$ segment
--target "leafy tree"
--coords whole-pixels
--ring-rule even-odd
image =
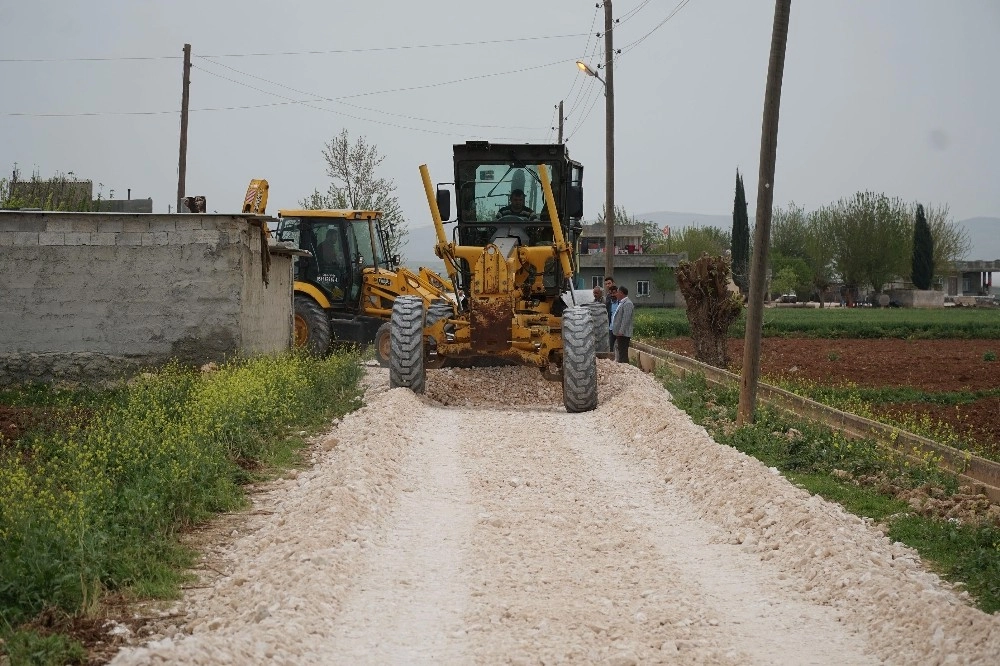
[[[930,229],[926,219],[923,206],[918,204],[916,208],[913,232],[912,263],[912,270],[911,279],[916,289],[927,290],[931,288],[934,268],[933,261],[933,240]]]
[[[320,193],[318,189],[300,201],[301,207],[309,209],[349,209],[381,211],[387,227],[388,244],[387,255],[399,254],[405,237],[408,233],[407,224],[398,199],[394,181],[377,175],[378,168],[385,159],[375,144],[370,144],[361,136],[353,144],[345,128],[326,144],[322,153],[327,165],[326,175],[332,180],[326,193]]]
[[[897,198],[890,199],[886,195],[869,192],[858,192],[852,199],[839,201],[834,207],[832,233],[835,249],[834,264],[848,287],[855,288],[867,286],[878,294],[895,277],[906,274],[909,268],[907,259],[910,234],[909,214],[905,205]]]
[[[798,287],[801,283],[800,278],[793,266],[787,265],[779,270],[772,278],[771,283],[772,291],[778,294],[795,293]]]
[[[773,257],[805,258],[805,250],[808,234],[808,225],[806,213],[803,208],[791,202],[787,209],[776,208],[772,214],[772,224],[770,246],[770,253],[772,257],[771,265],[772,271],[775,270]]]
[[[678,287],[677,277],[674,268],[670,267],[663,263],[657,263],[652,274],[651,281],[658,291],[663,293],[675,291]]]
[[[805,259],[810,275],[810,282],[818,294],[820,307],[824,307],[823,294],[829,287],[833,281],[832,270],[834,254],[834,248],[831,241],[833,218],[833,212],[828,206],[811,213],[807,216],[807,234],[805,240]]]
[[[742,177],[737,169],[731,240],[731,256],[733,279],[743,293],[747,293],[749,288],[750,233],[748,218],[747,205]]]
[[[689,258],[694,257],[700,257],[703,253],[712,256],[724,256],[731,245],[731,239],[729,233],[715,226],[696,227],[692,226],[673,231],[668,241],[668,251],[676,253],[686,252]]]

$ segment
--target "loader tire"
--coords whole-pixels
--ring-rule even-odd
[[[391,326],[390,322],[385,322],[379,328],[376,334],[374,342],[375,357],[380,366],[385,367],[389,367],[390,362],[391,336]]]
[[[606,306],[602,303],[589,303],[584,306],[590,311],[595,339],[595,351],[597,354],[610,352],[609,343],[609,324]]]
[[[588,308],[577,306],[569,308],[563,312],[562,319],[563,362],[562,373],[564,404],[567,412],[575,413],[593,410],[597,405],[597,374],[593,320]]]
[[[411,389],[415,393],[424,393],[426,376],[425,370],[423,333],[424,319],[423,301],[420,297],[402,296],[395,299],[390,320],[390,388],[403,387]]]
[[[297,348],[304,349],[314,354],[321,355],[326,353],[330,345],[331,337],[330,322],[325,312],[316,301],[304,295],[294,295],[294,343]]]
[[[427,312],[425,325],[429,327],[441,319],[453,316],[454,312],[451,305],[446,302],[434,302],[429,305]]]

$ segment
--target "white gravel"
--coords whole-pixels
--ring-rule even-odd
[[[636,368],[601,360],[599,366],[601,404],[595,412],[569,415],[561,407],[561,388],[528,367],[429,371],[425,398],[403,389],[388,390],[386,370],[369,367],[367,405],[335,426],[314,455],[314,467],[274,483],[254,497],[254,511],[210,552],[215,576],[183,599],[175,625],[163,624],[153,642],[122,650],[112,664],[650,664],[1000,664],[1000,616],[984,614],[922,566],[915,552],[886,538],[875,527],[796,487],[757,461],[716,442],[672,405],[664,389]]]

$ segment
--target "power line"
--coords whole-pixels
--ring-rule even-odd
[[[599,5],[595,5],[595,9],[592,18],[590,29],[587,34],[587,40],[584,48],[581,54],[581,57],[586,58],[590,47],[590,41],[593,34],[593,29],[599,9]],[[569,100],[573,92],[573,91],[580,79],[579,75],[574,76],[569,90],[563,97],[564,100]]]
[[[209,58],[238,57],[256,57],[361,53],[385,51],[474,46],[531,41],[571,38],[582,36],[588,33],[573,33],[569,34],[537,36],[491,40],[428,44],[369,47],[354,49],[317,50],[272,52],[229,53],[201,56]],[[163,60],[179,60],[183,57],[174,55],[168,56],[158,56],[85,57],[49,58],[0,58],[0,63],[93,62]]]
[[[572,33],[568,34],[512,38],[493,40],[482,40],[462,42],[416,45],[387,46],[352,49],[319,50],[276,52],[238,53],[209,55],[203,57],[249,57],[272,56],[305,55],[337,54],[375,52],[386,51],[454,47],[473,46],[543,40],[570,38],[582,36],[586,33]]]
[[[566,114],[567,119],[574,116],[582,94],[585,100],[589,98],[589,95],[595,83],[594,77],[585,76],[586,83],[581,85],[577,92],[576,96],[569,105],[569,108]],[[584,61],[591,61],[595,58],[600,47],[600,42],[595,40],[593,48],[589,54],[585,54]],[[575,73],[576,78],[581,78],[581,74],[578,69]],[[585,101],[582,106],[587,106]]]
[[[583,117],[578,121],[577,125],[574,129],[566,138],[567,141],[581,128],[589,116],[600,97],[598,93],[594,98],[590,106],[587,110]]]
[[[13,112],[0,112],[0,116],[17,117],[83,117],[106,116],[137,116],[174,115],[181,113],[179,109],[171,110],[147,111],[105,111],[89,112],[55,113]],[[191,108],[189,112],[205,112],[254,109],[297,104],[310,101],[324,101],[322,100],[296,100],[290,101],[251,105],[242,105],[218,107]]]
[[[239,70],[224,64],[215,62],[211,56],[198,56],[214,65],[227,69],[243,76],[262,81],[271,85],[315,98],[307,101],[312,102],[319,102],[324,101],[333,102],[361,110],[378,113],[388,116],[437,124],[482,128],[487,129],[508,129],[541,130],[545,128],[536,126],[519,126],[483,125],[436,120],[388,112],[383,110],[349,103],[336,98],[325,97],[317,93],[300,90],[290,86]],[[269,91],[258,88],[236,80],[218,75],[208,70],[198,67],[201,71],[237,84],[262,92],[273,94]]]
[[[630,10],[620,17],[619,22],[624,23],[632,18],[648,4],[652,0],[643,0],[638,6]]]
[[[196,67],[201,71],[217,77],[285,100],[291,104],[298,104],[316,110],[360,121],[401,129],[445,136],[464,136],[453,132],[442,132],[425,128],[409,126],[346,113],[313,104],[309,101],[297,100],[272,91],[265,90],[230,78],[200,67]],[[494,137],[502,139],[516,141],[519,137]],[[323,99],[322,101],[335,101],[337,100]]]
[[[620,50],[622,56],[637,46],[671,19],[692,0],[681,0],[667,16],[651,30],[638,39],[625,46]]]

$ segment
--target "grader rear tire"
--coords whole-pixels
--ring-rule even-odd
[[[395,299],[390,320],[390,388],[403,387],[411,389],[415,393],[424,393],[426,380],[423,335],[424,317],[423,301],[420,297],[402,296]]]
[[[380,366],[385,367],[389,367],[390,363],[391,335],[391,326],[390,322],[385,322],[379,328],[376,334],[374,343],[375,357]]]
[[[594,331],[591,314],[588,308],[577,306],[564,311],[562,317],[563,364],[562,373],[564,404],[567,412],[576,413],[595,409],[598,401],[597,388],[597,374]]]
[[[611,351],[609,347],[609,324],[606,306],[602,303],[589,303],[584,306],[590,311],[595,339],[595,352],[599,354]]]
[[[325,312],[316,301],[304,295],[296,294],[294,298],[294,343],[296,348],[303,348],[311,353],[319,355],[325,354],[330,346],[331,336],[330,322]]]

